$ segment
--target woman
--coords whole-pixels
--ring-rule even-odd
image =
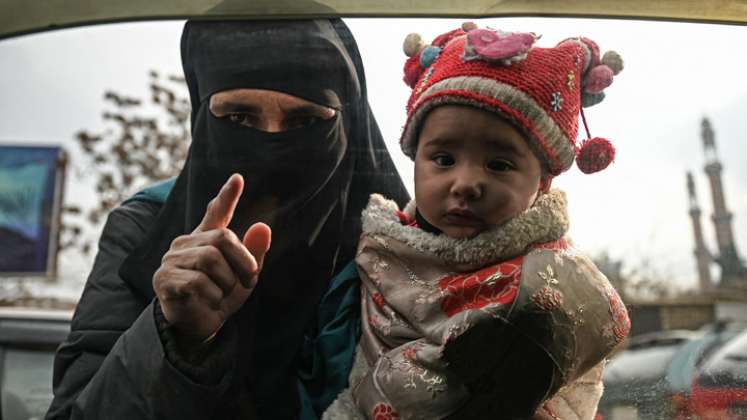
[[[360,230],[360,213],[371,192],[381,192],[406,203],[408,197],[387,152],[368,106],[361,60],[352,36],[341,20],[295,22],[187,22],[182,37],[182,59],[192,105],[192,143],[188,159],[165,200],[130,200],[112,212],[103,231],[97,258],[75,314],[70,335],[57,352],[54,380],[55,398],[46,418],[182,418],[294,418],[322,411],[343,384],[352,360],[331,358],[324,321],[333,318],[340,299],[356,295],[354,286],[345,287],[345,265],[352,260]],[[346,317],[348,335],[356,326],[354,318]]]

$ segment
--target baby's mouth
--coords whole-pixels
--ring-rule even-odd
[[[447,223],[453,225],[457,226],[470,227],[480,227],[485,225],[485,222],[478,216],[473,212],[467,209],[456,208],[450,210],[445,214],[444,219]]]

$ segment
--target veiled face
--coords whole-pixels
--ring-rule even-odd
[[[319,120],[327,120],[334,117],[337,111],[335,109],[320,105],[292,95],[275,91],[256,89],[232,89],[213,94],[210,99],[209,108],[214,117],[226,118],[235,123],[267,132],[281,132],[308,126]]]

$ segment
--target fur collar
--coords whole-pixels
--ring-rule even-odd
[[[435,254],[447,263],[454,264],[489,264],[517,256],[525,252],[530,245],[558,240],[564,236],[568,229],[569,223],[567,214],[565,192],[555,189],[540,196],[532,207],[504,224],[490,229],[472,238],[457,239],[443,235],[435,235],[416,228],[403,225],[396,213],[398,207],[396,203],[378,194],[372,194],[368,204],[362,215],[364,234],[380,234],[402,242],[420,251]],[[414,218],[415,202],[411,201],[403,211],[409,216]]]

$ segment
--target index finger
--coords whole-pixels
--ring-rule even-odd
[[[233,174],[226,182],[216,196],[212,199],[208,205],[202,220],[194,232],[200,232],[227,227],[231,220],[240,197],[243,190],[244,182],[242,176],[238,174]]]

